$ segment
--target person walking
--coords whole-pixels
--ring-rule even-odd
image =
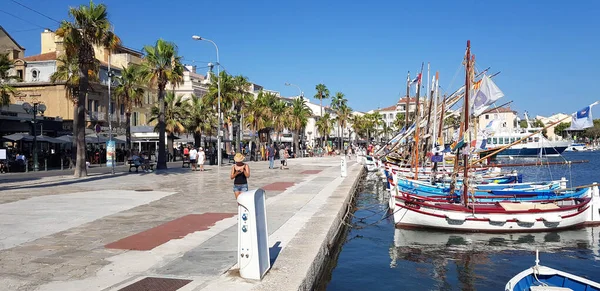
[[[275,151],[275,146],[274,144],[272,145],[268,145],[267,150],[268,157],[269,161],[269,169],[274,169],[274,165]]]
[[[282,169],[283,170],[286,164],[287,153],[283,145],[280,148],[279,153],[280,163],[281,161],[280,169]]]
[[[204,171],[204,165],[206,157],[205,153],[202,147],[200,147],[197,156],[197,164],[199,168],[200,171]]]
[[[234,157],[235,164],[232,167],[230,175],[230,179],[234,180],[233,190],[236,200],[241,193],[248,191],[248,179],[250,176],[250,172],[249,165],[244,163],[245,156],[238,152]]]
[[[196,161],[198,153],[198,152],[193,146],[189,152],[190,163],[192,170],[192,171],[196,171],[197,167]]]

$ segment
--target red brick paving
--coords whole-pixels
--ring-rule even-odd
[[[323,171],[321,170],[306,170],[300,173],[301,174],[317,174]]]
[[[270,184],[269,184],[262,187],[261,188],[266,191],[284,191],[295,184],[294,182],[278,182]]]
[[[147,277],[143,279],[125,287],[118,291],[175,291],[193,281],[191,280],[173,279],[167,278],[161,278]]]
[[[147,230],[122,239],[118,241],[105,245],[106,248],[116,249],[137,250],[150,250],[167,242],[173,239],[179,239],[193,232],[198,231],[206,230],[215,224],[214,223],[223,219],[231,217],[235,215],[234,213],[205,213],[203,214],[190,214],[171,221]]]

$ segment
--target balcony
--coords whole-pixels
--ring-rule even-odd
[[[114,114],[110,117],[110,121],[112,122],[116,122],[119,121],[123,123],[125,123],[126,119],[126,116],[124,115],[120,115],[120,116],[116,114]]]
[[[86,121],[106,121],[105,114],[104,112],[89,112],[87,116],[86,117]]]

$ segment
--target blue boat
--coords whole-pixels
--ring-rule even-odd
[[[534,266],[523,271],[512,278],[505,286],[505,291],[600,291],[600,283],[562,271],[544,266],[539,265],[539,255],[537,250],[536,255],[535,266]]]
[[[574,198],[579,198],[587,194],[586,189],[582,189],[575,191],[563,191],[559,192],[555,190],[555,184],[549,184],[554,189],[540,188],[505,189],[489,190],[476,189],[473,195],[477,201],[483,202],[514,201],[537,201],[560,200]],[[454,195],[450,196],[450,191],[449,187],[443,186],[428,185],[427,183],[408,180],[406,179],[398,179],[397,186],[399,191],[423,197],[442,198],[450,199],[459,203],[462,190],[462,188],[457,185]],[[545,183],[556,183],[557,186],[559,181]]]

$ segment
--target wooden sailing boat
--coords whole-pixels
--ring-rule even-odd
[[[399,191],[395,196],[394,215],[395,224],[400,227],[415,228],[432,228],[449,230],[487,232],[517,232],[544,231],[568,228],[586,225],[600,224],[600,196],[597,183],[581,189],[585,189],[585,193],[579,198],[538,203],[524,202],[469,203],[469,152],[464,150],[462,167],[463,176],[461,204],[438,201],[428,201],[422,197],[411,193]],[[467,41],[465,80],[465,91],[461,132],[468,141],[469,127],[469,92],[472,75],[471,66],[470,41]],[[456,178],[459,167],[457,158],[454,168]]]

